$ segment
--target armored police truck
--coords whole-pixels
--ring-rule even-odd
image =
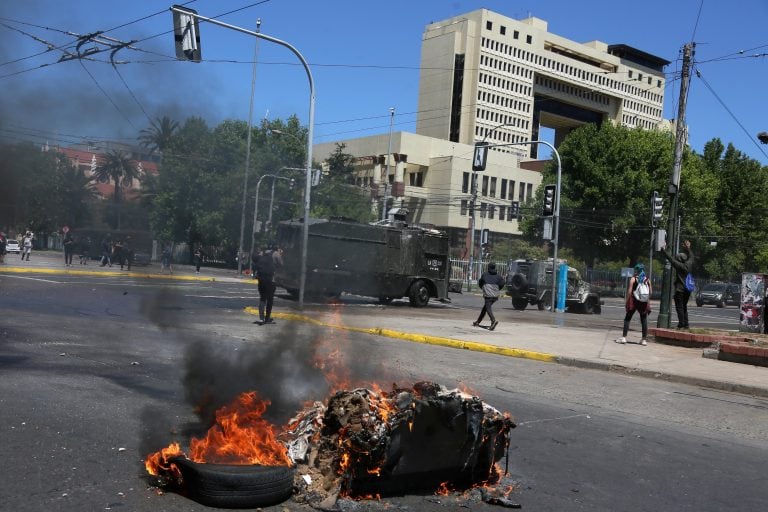
[[[449,281],[449,240],[445,234],[436,230],[407,225],[403,222],[391,222],[370,224],[338,219],[310,219],[308,244],[305,295],[311,297],[333,297],[345,293],[378,298],[384,305],[395,299],[407,297],[413,307],[424,307],[431,298],[447,300]],[[303,221],[281,221],[277,231],[277,243],[283,250],[283,267],[276,270],[275,284],[286,289],[293,297],[298,297],[300,284],[302,235]]]

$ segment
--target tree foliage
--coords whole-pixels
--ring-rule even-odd
[[[345,152],[346,145],[342,143],[337,143],[334,152],[325,160],[327,172],[319,186],[314,190],[312,214],[317,217],[340,217],[365,222],[373,221],[376,216],[372,209],[370,197],[364,190],[354,184],[354,156]]]

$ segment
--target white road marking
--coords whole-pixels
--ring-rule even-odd
[[[64,284],[64,282],[62,281],[57,281],[39,278],[27,277],[23,276],[11,275],[6,275],[4,276],[9,278],[24,279],[43,282],[45,282],[59,284]]]

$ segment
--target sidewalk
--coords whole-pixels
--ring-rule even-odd
[[[646,347],[630,343],[623,345],[613,342],[621,334],[619,330],[564,328],[562,320],[564,313],[554,313],[550,324],[519,323],[501,320],[495,332],[471,326],[477,311],[450,309],[439,322],[431,315],[420,314],[418,309],[385,307],[374,315],[349,313],[339,317],[339,308],[319,316],[313,313],[312,317],[300,313],[276,312],[273,317],[312,323],[409,341],[558,363],[577,367],[617,371],[639,376],[764,397],[768,397],[768,368],[703,358],[701,348],[688,348],[653,342],[651,337]],[[30,262],[21,262],[16,255],[7,255],[5,265],[0,265],[0,274],[26,272],[53,274],[91,275],[96,274],[169,279],[256,283],[249,277],[240,277],[232,270],[203,267],[198,275],[190,265],[174,265],[174,275],[159,275],[159,264],[133,268],[130,272],[120,271],[119,267],[100,267],[96,261],[86,266],[75,264],[71,267],[64,267],[62,254],[39,252],[32,254]],[[640,338],[638,333],[631,333],[630,339]],[[257,314],[252,308],[246,308],[247,313]]]

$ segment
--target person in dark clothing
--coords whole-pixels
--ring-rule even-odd
[[[65,261],[65,266],[71,266],[73,257],[74,247],[74,239],[70,231],[64,234],[63,245]]]
[[[80,265],[87,265],[87,262],[90,256],[91,246],[91,241],[90,237],[85,237],[80,240]]]
[[[194,251],[193,256],[194,262],[196,269],[196,273],[200,274],[200,268],[204,258],[207,255],[199,244]]]
[[[101,262],[101,268],[107,265],[112,266],[112,261],[111,257],[112,249],[112,242],[111,238],[108,234],[102,241],[101,246],[102,255]]]
[[[134,256],[134,251],[132,245],[132,241],[130,236],[125,238],[122,244],[121,251],[121,260],[120,258],[121,270],[122,270],[124,265],[127,266],[127,270],[130,271]]]
[[[625,307],[626,312],[623,327],[623,333],[621,337],[615,340],[618,343],[623,344],[627,343],[627,336],[631,319],[636,311],[639,313],[641,323],[642,335],[641,340],[637,343],[642,346],[647,346],[647,332],[648,330],[647,317],[651,311],[650,300],[651,290],[650,281],[644,271],[644,265],[641,263],[637,263],[634,268],[634,275],[629,281],[626,294]]]
[[[683,245],[683,251],[674,256],[670,255],[665,246],[661,251],[663,256],[670,261],[675,271],[674,285],[674,294],[673,296],[678,319],[677,329],[688,329],[689,327],[687,304],[691,294],[686,285],[686,279],[688,275],[692,270],[694,257],[691,248],[691,242],[687,239]]]
[[[260,297],[259,308],[259,321],[260,325],[275,323],[271,317],[274,295],[276,287],[273,280],[276,268],[282,265],[282,258],[276,246],[272,245],[268,249],[261,252],[255,262],[255,269],[258,282],[258,288]]]
[[[487,272],[482,275],[478,282],[479,286],[483,290],[484,305],[477,320],[473,322],[473,326],[479,326],[487,313],[491,323],[489,330],[494,330],[499,322],[496,320],[492,310],[492,305],[499,299],[500,291],[504,286],[504,280],[502,276],[498,275],[495,263],[489,263]]]

